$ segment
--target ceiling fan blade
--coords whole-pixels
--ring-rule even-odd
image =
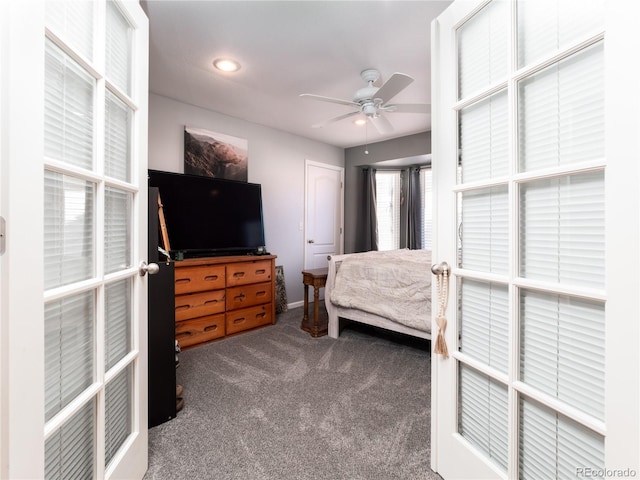
[[[431,113],[431,104],[395,104],[393,105],[387,105],[383,108],[385,112],[410,113]]]
[[[359,107],[360,105],[352,101],[323,96],[312,94],[300,94],[299,97],[305,97],[316,100],[332,103],[341,104],[343,105]]]
[[[333,118],[328,120],[324,122],[312,125],[312,128],[321,128],[332,123],[338,122],[339,121],[350,117],[355,115],[360,114],[360,110],[352,112]]]
[[[383,104],[387,102],[414,81],[414,79],[406,74],[398,73],[394,73],[379,89],[374,96],[381,99]]]
[[[378,132],[382,134],[386,134],[390,133],[394,131],[394,129],[390,122],[383,116],[378,116],[376,117],[369,117],[372,123]]]

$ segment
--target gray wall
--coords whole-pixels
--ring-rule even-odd
[[[275,264],[284,266],[287,296],[288,303],[300,302],[303,298],[302,276],[304,239],[300,226],[304,219],[304,186],[305,159],[340,166],[344,166],[344,149],[321,143],[180,102],[159,95],[149,94],[149,168],[166,171],[183,173],[183,139],[185,126],[197,127],[248,139],[248,181],[262,184],[266,243],[269,251],[278,256]]]
[[[383,163],[392,160],[406,159],[405,164],[410,165],[413,158],[423,156],[431,153],[431,132],[423,132],[421,133],[382,142],[371,144],[366,147],[362,146],[345,149],[345,221],[344,250],[346,254],[363,250],[359,244],[356,234],[355,227],[358,214],[358,207],[362,192],[361,171],[363,166],[369,166],[382,167]],[[369,153],[364,154],[365,150]]]

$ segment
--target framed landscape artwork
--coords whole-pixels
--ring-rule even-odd
[[[248,181],[248,143],[245,139],[192,127],[185,127],[184,138],[184,173],[240,181]]]

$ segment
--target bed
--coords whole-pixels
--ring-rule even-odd
[[[346,319],[425,339],[431,339],[431,252],[427,250],[403,250],[377,251],[330,256],[325,291],[325,302],[328,313],[328,335],[332,338],[338,338],[340,331],[340,318]]]

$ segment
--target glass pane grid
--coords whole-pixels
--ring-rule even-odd
[[[105,387],[105,465],[108,465],[111,460],[132,432],[132,407],[133,403],[132,398],[133,387],[132,383],[133,373],[133,366],[129,365],[126,369],[121,372]]]
[[[110,369],[119,361],[131,351],[132,345],[132,283],[131,278],[105,285],[105,356],[106,370]]]
[[[463,98],[469,95],[485,89],[499,81],[506,80],[508,72],[508,34],[507,21],[509,13],[508,2],[495,1],[488,4],[471,20],[464,24],[458,31],[458,72],[459,98]]]
[[[555,398],[600,420],[604,419],[605,364],[604,347],[604,304],[566,296],[555,295],[539,292],[522,290],[520,303],[520,380]]]
[[[535,1],[519,1],[517,8],[518,34],[518,63],[520,67],[530,64],[547,56],[551,53],[570,46],[603,30],[604,26],[604,0],[537,0]]]
[[[96,413],[95,400],[88,403],[49,437],[45,443],[45,480],[72,479],[94,479],[96,453],[95,452],[95,419]]]
[[[508,112],[507,94],[505,90],[466,108],[462,109],[459,116],[459,143],[463,177],[461,181],[465,183],[503,177],[509,174],[509,157]]]
[[[131,181],[131,125],[133,113],[131,109],[112,93],[107,90],[106,95],[105,104],[105,175],[127,182]]]
[[[95,371],[95,293],[91,291],[45,304],[45,420],[49,420],[84,390],[93,384]]]
[[[563,176],[530,182],[520,185],[520,275],[528,278],[579,287],[603,289],[605,265],[604,172],[600,172]]]
[[[519,160],[521,172],[566,165],[573,165],[592,160],[604,159],[604,106],[603,45],[602,41],[594,46],[547,68],[521,81],[518,86],[519,110]]]
[[[506,471],[508,462],[508,399],[507,390],[505,386],[463,364],[459,364],[459,377],[458,381],[459,405],[458,432],[467,440],[486,455],[494,463]]]
[[[508,373],[509,335],[508,289],[506,285],[462,279],[460,310],[460,351],[479,361],[504,373]]]
[[[94,140],[94,106],[95,80],[75,62],[47,39],[46,45],[45,68],[45,155],[50,158],[89,170],[93,170],[94,160],[93,150]]]
[[[602,471],[604,467],[604,438],[554,411],[525,398],[520,398],[519,464],[519,478],[525,480],[579,478],[589,478],[588,471]]]
[[[111,187],[105,187],[105,214],[104,237],[105,261],[105,273],[110,273],[130,267],[131,263],[132,247],[132,218],[133,196],[131,193],[122,191]]]
[[[133,30],[128,22],[119,9],[115,2],[111,1],[107,1],[107,25],[106,52],[106,74],[110,81],[129,96],[131,96],[132,76],[131,46],[132,42]]]
[[[95,184],[50,171],[45,171],[44,238],[44,258],[45,290],[92,278],[95,273],[94,238]]]
[[[509,213],[508,196],[508,190],[506,186],[466,191],[459,195],[459,207],[461,214],[461,226],[459,230],[459,239],[462,253],[460,267],[467,269],[490,273],[506,274],[508,270],[508,240],[508,217]]]

